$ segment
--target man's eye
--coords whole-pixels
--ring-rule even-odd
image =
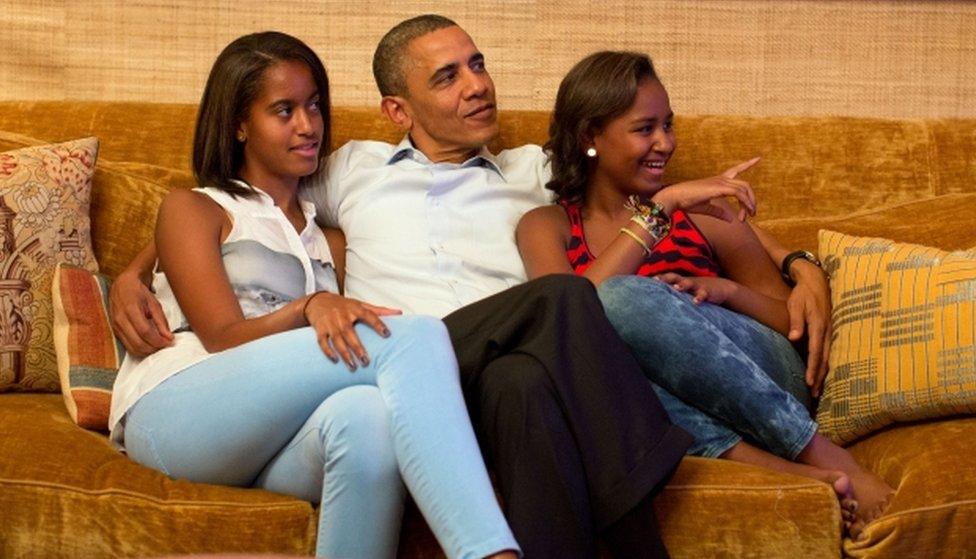
[[[277,109],[276,114],[280,116],[288,116],[290,115],[292,111],[291,107],[286,106],[282,106]]]
[[[480,72],[485,70],[486,68],[485,61],[481,60],[473,63],[472,62],[471,68],[475,71],[476,71]]]

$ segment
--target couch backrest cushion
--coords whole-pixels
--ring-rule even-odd
[[[762,154],[762,162],[743,176],[755,187],[759,201],[758,222],[773,228],[788,246],[815,249],[819,219],[842,231],[846,219],[948,194],[976,193],[976,120],[889,120],[829,117],[678,116],[676,123],[679,147],[668,169],[668,180],[675,182],[715,174],[734,163]],[[196,107],[192,105],[78,102],[7,102],[0,102],[0,128],[49,141],[93,133],[103,141],[101,161],[127,165],[126,174],[151,180],[163,189],[192,186],[189,164]],[[155,219],[147,219],[138,224],[109,218],[121,208],[134,215],[154,216],[159,196],[141,197],[138,190],[126,199],[119,193],[101,194],[104,180],[95,179],[96,214],[92,224],[97,234],[95,249],[104,270],[111,275],[135,254],[137,247],[115,247],[108,255],[106,240],[121,235],[148,239]],[[366,107],[334,107],[333,147],[352,139],[399,140],[403,135],[374,108]],[[497,150],[529,143],[545,142],[550,116],[544,111],[501,111],[499,138],[490,147]],[[898,221],[874,220],[882,228],[873,234],[886,237]],[[944,247],[941,239],[908,239]],[[97,201],[113,200],[108,207]]]

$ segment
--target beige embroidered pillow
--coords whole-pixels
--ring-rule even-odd
[[[945,252],[934,248],[877,238],[851,236],[822,229],[819,234],[819,255],[830,276],[833,309],[832,318],[834,335],[830,358],[830,370],[816,416],[823,433],[838,442],[848,442],[895,422],[976,412],[976,251]]]
[[[98,150],[98,140],[93,137],[63,143],[30,147],[0,153],[0,292],[0,391],[58,391],[59,385],[52,335],[53,319],[51,295],[52,277],[56,263],[64,262],[95,272],[97,267],[91,247],[89,217],[91,184]]]

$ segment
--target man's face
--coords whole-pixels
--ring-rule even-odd
[[[410,135],[416,146],[434,161],[461,161],[473,155],[498,134],[494,85],[486,69],[484,59],[468,34],[457,25],[437,30],[417,38],[408,44],[404,65],[407,91],[402,99],[404,110],[410,119]]]

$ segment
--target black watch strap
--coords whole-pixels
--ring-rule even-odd
[[[796,282],[789,273],[792,263],[798,259],[806,260],[819,267],[822,267],[821,263],[813,253],[805,250],[799,250],[789,253],[784,259],[781,266],[781,274],[785,282],[790,286],[794,286]]]

